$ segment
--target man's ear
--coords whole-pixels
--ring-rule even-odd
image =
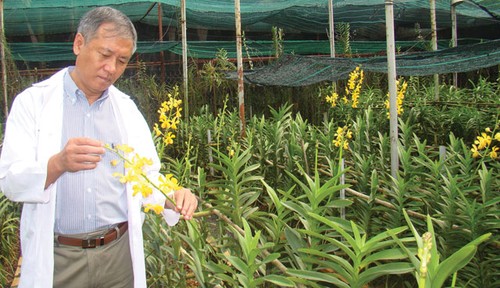
[[[78,56],[81,50],[81,48],[84,44],[85,46],[85,40],[82,34],[81,33],[77,33],[74,40],[73,45],[73,51],[76,56]]]

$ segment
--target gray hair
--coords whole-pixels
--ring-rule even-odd
[[[86,12],[80,21],[77,32],[82,34],[86,42],[92,40],[96,35],[96,33],[100,26],[105,23],[109,23],[114,24],[114,31],[121,37],[131,39],[133,40],[133,54],[136,50],[137,44],[137,33],[133,24],[127,16],[118,10],[110,7],[99,7]]]

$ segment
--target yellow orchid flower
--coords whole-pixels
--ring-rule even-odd
[[[493,145],[492,150],[489,155],[491,155],[489,156],[493,159],[497,159],[498,157],[498,155],[497,150],[498,152],[500,148],[496,147],[498,146],[494,146]]]
[[[156,204],[147,204],[145,205],[144,206],[144,212],[149,212],[151,210],[155,212],[157,214],[161,214],[162,211],[163,213],[164,208],[163,206]]]

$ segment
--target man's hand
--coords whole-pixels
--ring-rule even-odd
[[[181,189],[174,192],[173,199],[176,204],[173,208],[173,204],[166,200],[165,208],[168,208],[180,213],[184,218],[186,220],[191,220],[195,210],[197,209],[198,203],[196,196],[192,193],[190,189],[185,188],[181,188]]]
[[[86,138],[70,138],[68,141],[62,151],[52,156],[49,160],[47,170],[46,188],[53,183],[65,172],[75,172],[83,170],[90,170],[95,168],[100,161],[102,156],[105,152],[102,142],[94,139]]]
[[[69,139],[63,150],[58,155],[58,164],[62,169],[63,171],[74,172],[93,169],[97,166],[97,164],[101,159],[101,155],[106,152],[101,141],[88,138],[73,138]]]

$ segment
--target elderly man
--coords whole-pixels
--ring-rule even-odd
[[[159,172],[160,164],[148,125],[132,100],[112,85],[123,73],[136,47],[137,36],[134,26],[126,16],[117,10],[109,7],[99,7],[86,13],[81,20],[74,40],[73,49],[76,56],[75,66],[63,69],[45,81],[35,84],[18,95],[13,104],[7,123],[0,163],[0,188],[10,200],[24,203],[21,219],[21,239],[23,259],[19,288],[30,287],[146,287],[146,279],[142,232],[143,219],[141,209],[144,200],[141,195],[133,196],[130,184],[122,184],[112,173],[125,173],[123,164],[116,166],[110,165],[115,155],[104,148],[104,144],[126,144],[134,148],[139,155],[153,159],[153,164],[148,172],[151,177],[156,177]],[[165,218],[178,217],[179,213],[189,220],[197,207],[197,199],[189,189],[181,189],[172,195],[177,205],[164,213]],[[158,195],[150,198],[166,206],[164,196],[157,191]]]

